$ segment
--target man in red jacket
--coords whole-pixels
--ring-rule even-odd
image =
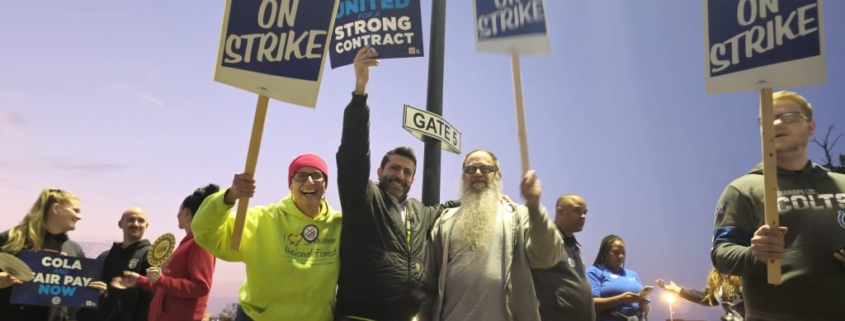
[[[149,311],[149,321],[169,321],[202,320],[206,311],[215,265],[215,257],[195,242],[191,229],[191,221],[194,214],[207,196],[219,191],[219,186],[211,184],[203,188],[198,189],[184,200],[177,215],[180,229],[184,229],[187,233],[168,261],[164,263],[161,269],[153,267],[147,270],[147,277],[127,270],[122,278],[115,278],[112,282],[112,286],[119,288],[139,287],[154,294]]]

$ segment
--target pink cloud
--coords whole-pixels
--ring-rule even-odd
[[[22,127],[26,124],[26,120],[20,115],[15,113],[10,112],[6,112],[0,111],[0,127],[13,129]]]

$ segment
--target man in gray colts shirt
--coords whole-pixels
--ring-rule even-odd
[[[548,268],[560,261],[564,250],[562,240],[540,202],[541,187],[533,170],[525,173],[521,185],[521,193],[526,202],[523,206],[502,200],[501,174],[496,156],[485,150],[476,150],[467,154],[463,164],[461,207],[449,209],[437,221],[432,231],[432,268],[438,274],[437,287],[432,306],[423,308],[420,320],[449,321],[479,320],[492,321],[519,320],[524,321],[539,321],[538,303],[532,281],[531,268]]]
[[[840,250],[845,243],[845,175],[831,172],[810,161],[807,152],[808,142],[813,136],[816,125],[813,119],[813,108],[804,97],[795,92],[781,91],[773,94],[775,146],[777,161],[776,175],[778,184],[777,201],[780,226],[769,225],[764,219],[764,177],[762,164],[758,164],[746,174],[733,180],[724,190],[715,210],[715,226],[711,256],[715,268],[722,273],[741,276],[746,321],[820,321],[845,320],[845,251]],[[781,259],[782,283],[778,285],[768,284],[766,262],[771,259]]]

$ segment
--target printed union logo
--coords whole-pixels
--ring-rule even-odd
[[[571,257],[569,258],[568,259],[568,264],[572,267],[574,268],[575,266],[575,262]]]
[[[128,265],[129,269],[133,269],[137,266],[138,262],[138,259],[131,259]]]
[[[319,233],[319,229],[314,225],[313,224],[309,224],[303,228],[302,232],[301,232],[303,239],[310,243],[314,242],[318,237]]]
[[[839,225],[843,228],[845,228],[845,211],[840,210],[839,212],[838,210],[838,221]]]
[[[61,302],[61,298],[57,296],[52,298],[52,303],[55,305],[59,305]]]

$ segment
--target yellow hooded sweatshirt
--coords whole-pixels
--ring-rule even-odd
[[[324,199],[321,213],[313,219],[302,213],[294,204],[292,194],[288,195],[277,204],[248,208],[239,251],[230,250],[236,215],[231,206],[224,203],[224,189],[205,199],[192,220],[191,227],[197,244],[222,260],[232,262],[244,262],[246,266],[246,278],[240,290],[240,304],[245,313],[255,321],[300,320],[332,321],[335,304],[335,294],[340,264],[339,249],[341,226],[341,213],[330,208]]]

